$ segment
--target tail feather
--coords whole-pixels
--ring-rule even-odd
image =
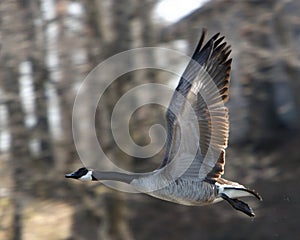
[[[231,182],[234,184],[221,184],[217,183],[215,184],[218,190],[219,195],[221,196],[222,193],[225,193],[228,197],[233,198],[243,197],[252,196],[256,197],[258,200],[262,200],[262,197],[254,190],[249,189],[237,183],[235,183]]]
[[[261,201],[262,199],[262,197],[254,190],[249,189],[245,188],[235,187],[224,187],[223,191],[222,192],[226,194],[232,198],[243,197],[249,196],[253,196],[257,198],[257,199]]]

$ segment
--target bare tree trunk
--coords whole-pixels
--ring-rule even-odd
[[[72,52],[76,45],[71,43],[73,40],[66,24],[67,8],[69,3],[68,1],[56,0],[56,10],[58,33],[56,42],[58,53],[59,63],[59,67],[58,71],[60,72],[61,76],[57,81],[55,85],[58,97],[59,97],[61,120],[62,118],[61,124],[63,133],[61,145],[63,145],[63,149],[60,150],[64,152],[62,155],[63,160],[66,165],[71,164],[76,157],[77,157],[76,150],[73,143],[72,124],[72,111],[74,100],[74,95],[72,91],[72,85],[76,78],[76,70],[74,66],[72,66]],[[75,43],[78,44],[79,41]]]
[[[35,128],[36,135],[39,140],[40,150],[41,152],[39,157],[42,162],[49,168],[54,166],[54,161],[52,141],[51,133],[49,124],[48,113],[48,109],[46,91],[46,83],[49,79],[48,71],[43,63],[45,59],[41,59],[29,58],[32,65],[33,77],[33,84],[35,95],[35,104],[36,112],[37,124]]]
[[[132,40],[131,17],[132,13],[132,9],[134,9],[132,1],[129,0],[125,1],[119,1],[115,0],[111,2],[111,23],[113,31],[113,38],[109,45],[110,51],[106,56],[121,52],[131,48]],[[109,192],[104,199],[106,207],[104,220],[105,232],[108,238],[114,240],[131,239],[126,221],[125,209],[126,209],[124,197],[121,193],[113,192]],[[105,121],[110,124],[110,118],[114,105],[116,102],[124,92],[126,88],[132,81],[132,74],[127,74],[126,80],[115,82],[110,90],[110,98],[105,98],[104,103],[108,112],[107,118]],[[126,163],[127,167],[130,165],[130,159],[125,159],[123,154],[120,155],[118,151],[114,151],[112,155],[115,159],[122,159],[122,163]],[[112,141],[113,143],[113,138],[110,133]],[[132,61],[132,59],[128,59],[128,61]],[[114,66],[118,68],[122,66]],[[125,63],[126,66],[129,63]]]
[[[12,240],[22,240],[23,225],[22,222],[23,212],[23,201],[22,196],[30,184],[30,170],[28,170],[31,158],[28,145],[29,141],[29,134],[25,125],[25,115],[22,106],[19,85],[20,72],[19,71],[20,64],[24,58],[24,25],[22,19],[22,12],[18,1],[7,1],[0,4],[1,14],[0,27],[1,25],[1,42],[5,47],[1,49],[1,66],[6,70],[2,73],[3,79],[2,83],[5,94],[5,100],[6,108],[8,113],[9,131],[11,141],[10,144],[10,160],[12,171],[13,190],[12,191],[12,201],[14,210],[12,228]]]
[[[51,131],[48,116],[48,108],[46,92],[46,84],[50,82],[49,75],[45,60],[46,58],[46,41],[44,24],[45,24],[42,20],[42,16],[40,12],[41,7],[40,5],[40,1],[33,1],[27,0],[22,2],[27,4],[25,8],[26,14],[24,17],[24,21],[27,26],[27,38],[30,43],[29,47],[29,51],[27,53],[28,60],[30,61],[32,68],[32,74],[33,90],[35,94],[35,112],[37,120],[35,131],[37,137],[39,141],[40,149],[40,160],[49,168],[54,166],[54,155]],[[42,23],[40,27],[36,27],[35,20],[39,19]]]
[[[25,184],[29,181],[30,172],[25,170],[29,163],[30,158],[31,158],[28,147],[28,138],[29,140],[28,132],[24,124],[25,122],[25,118],[20,100],[19,91],[19,85],[18,78],[19,80],[18,70],[15,68],[19,66],[17,65],[10,66],[9,62],[13,62],[10,56],[3,57],[6,69],[6,73],[4,79],[4,87],[6,92],[11,98],[6,101],[9,119],[10,132],[11,136],[11,143],[10,154],[13,171],[14,188],[13,195],[14,212],[13,219],[13,240],[22,240],[22,195],[27,187]]]
[[[85,2],[85,8],[87,12],[87,22],[90,35],[90,41],[91,45],[88,45],[88,53],[90,65],[94,66],[109,57],[122,51],[130,49],[132,42],[130,20],[131,10],[133,9],[131,1],[117,1],[103,2],[94,0]],[[105,208],[101,220],[98,215],[99,225],[101,222],[101,231],[99,231],[100,237],[104,239],[131,239],[126,220],[125,210],[126,210],[123,194],[115,192],[109,191],[103,196],[97,196],[103,200],[98,203],[104,202]],[[126,75],[126,81],[114,82],[108,91],[105,98],[101,102],[101,110],[96,113],[96,130],[100,137],[101,147],[110,155],[116,159],[120,159],[128,165],[131,159],[126,159],[115,150],[115,145],[110,128],[110,117],[115,103],[124,92],[126,87],[131,84],[131,78]],[[91,95],[101,83],[96,86],[90,86]],[[109,71],[114,71],[114,69],[123,66],[112,66]]]
[[[300,130],[300,111],[299,113],[300,105],[300,96],[299,91],[300,87],[300,83],[299,79],[300,75],[299,66],[298,64],[299,52],[296,47],[298,44],[296,38],[293,33],[291,24],[289,23],[288,18],[289,14],[286,8],[290,1],[277,1],[277,2],[274,8],[274,15],[273,22],[275,33],[276,38],[278,46],[277,52],[279,52],[280,59],[277,59],[277,63],[280,73],[287,78],[291,88],[293,101],[296,106],[294,110],[297,119],[295,124],[297,129]],[[278,51],[281,50],[281,52]]]

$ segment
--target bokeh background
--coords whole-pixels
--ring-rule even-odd
[[[0,239],[28,240],[41,239],[57,239],[73,240],[98,239],[298,239],[300,235],[300,194],[299,189],[300,163],[300,0],[236,0],[185,1],[131,0],[2,0],[0,4],[0,157]],[[88,73],[100,62],[117,53],[137,47],[164,47],[191,54],[204,27],[208,29],[208,36],[220,31],[232,47],[233,59],[229,106],[231,127],[225,177],[236,180],[258,191],[264,198],[263,203],[249,198],[249,203],[254,209],[256,216],[253,220],[234,210],[226,203],[202,207],[188,207],[165,202],[140,194],[128,194],[112,190],[99,183],[84,183],[66,180],[63,174],[82,166],[74,144],[72,133],[72,108],[79,86]],[[170,74],[154,69],[145,69],[126,74],[113,82],[101,98],[95,121],[98,139],[105,152],[116,165],[131,171],[150,171],[159,166],[163,151],[148,159],[131,157],[119,149],[112,136],[110,126],[110,115],[117,100],[130,89],[144,83],[160,83],[175,87],[177,79]],[[154,124],[165,124],[164,115],[165,108],[155,105],[146,105],[134,113],[129,126],[133,140],[141,146],[149,144],[149,128]],[[153,56],[144,56],[146,61],[161,61],[184,68],[180,60],[161,56],[159,60]],[[79,147],[89,149],[90,144],[88,135],[79,143]],[[82,113],[83,124],[88,102],[88,98]],[[74,126],[83,132],[85,126]],[[112,71],[119,66],[112,66]],[[143,97],[137,96],[136,101]]]

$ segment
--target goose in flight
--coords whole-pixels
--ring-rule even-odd
[[[241,197],[253,196],[261,200],[260,194],[245,187],[239,183],[227,180],[221,177],[224,173],[225,155],[229,132],[228,110],[224,105],[228,98],[231,64],[232,59],[228,59],[231,49],[218,32],[204,44],[205,30],[202,35],[189,63],[181,77],[166,113],[167,125],[166,151],[161,166],[155,171],[148,173],[127,173],[103,171],[97,171],[83,167],[72,173],[64,175],[68,178],[72,178],[84,181],[94,181],[109,180],[120,181],[132,185],[135,189],[157,198],[185,205],[198,206],[214,203],[225,200],[234,208],[252,217],[256,215],[248,204],[240,200]]]

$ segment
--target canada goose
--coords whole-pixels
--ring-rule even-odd
[[[232,59],[228,59],[231,49],[218,32],[202,47],[206,33],[204,30],[191,60],[185,70],[174,93],[166,114],[167,124],[167,134],[165,155],[161,165],[157,170],[146,174],[130,174],[117,172],[97,171],[88,169],[84,167],[72,173],[64,175],[68,178],[72,178],[84,181],[91,181],[112,180],[124,182],[147,194],[157,198],[185,205],[192,205],[197,206],[214,203],[225,200],[234,208],[252,217],[256,215],[248,204],[238,199],[240,197],[253,196],[262,201],[259,194],[238,183],[226,180],[220,177],[224,173],[225,157],[225,150],[227,146],[229,131],[228,109],[222,104],[228,100],[228,92]],[[196,116],[196,121],[192,122],[190,118],[191,112],[190,107]],[[182,134],[184,128],[189,130],[188,137]]]

